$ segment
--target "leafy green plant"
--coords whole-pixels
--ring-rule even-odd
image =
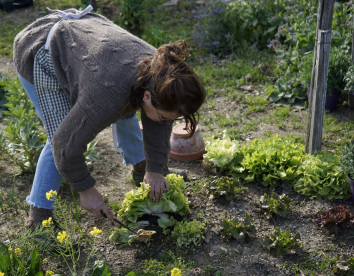
[[[242,146],[241,151],[244,156],[239,167],[232,168],[232,171],[236,173],[241,173],[244,177],[246,181],[255,181],[264,185],[273,187],[279,185],[282,181],[291,182],[296,178],[298,174],[297,172],[298,168],[302,163],[304,156],[304,149],[303,145],[274,135],[273,137],[262,139],[255,139],[249,142],[249,144]]]
[[[158,217],[158,225],[163,228],[175,225],[176,221],[173,216],[173,214],[184,216],[190,213],[188,199],[186,196],[185,187],[185,183],[182,176],[178,176],[174,174],[170,174],[166,176],[166,180],[170,183],[170,190],[163,193],[162,198],[159,202],[151,202],[148,196],[150,188],[150,185],[143,185],[140,187],[125,194],[125,198],[121,204],[118,213],[119,217],[131,227],[139,227],[148,225],[150,221],[139,220],[144,215],[152,215]]]
[[[176,241],[177,246],[181,247],[188,246],[192,245],[199,246],[204,242],[206,227],[205,223],[196,220],[190,221],[182,220],[184,221],[178,222],[177,221],[171,233],[171,235],[172,239]]]
[[[146,6],[145,0],[120,0],[120,6],[121,18],[116,22],[120,25],[121,25],[133,33],[137,35],[140,35],[142,31],[144,26],[146,13],[145,10],[145,4]]]
[[[111,273],[107,264],[104,260],[98,260],[94,262],[93,270],[91,276],[111,276]]]
[[[240,151],[240,146],[237,141],[232,141],[225,130],[221,139],[216,139],[210,138],[212,139],[206,141],[206,147],[207,153],[203,155],[204,161],[203,159],[203,164],[206,169],[214,169],[218,172],[230,172],[233,166],[241,161],[243,157]]]
[[[328,72],[327,89],[328,93],[331,93],[333,90],[342,91],[345,89],[346,83],[344,79],[346,74],[347,74],[348,70],[352,63],[350,53],[350,46],[343,46],[341,47],[334,47],[331,49],[330,56]]]
[[[262,244],[262,247],[279,257],[279,256],[294,252],[294,250],[300,247],[300,234],[298,231],[295,235],[291,234],[289,228],[284,231],[281,230],[280,227],[276,227],[271,234],[267,236]]]
[[[354,92],[354,66],[352,65],[351,65],[346,72],[343,80],[345,84],[345,86],[342,92],[345,94],[353,94]]]
[[[39,118],[35,112],[33,106],[19,81],[20,80],[12,81],[8,80],[6,87],[8,92],[6,97],[8,101],[7,106],[8,110],[3,112],[7,116],[4,121],[6,126],[4,130],[0,132],[0,151],[8,155],[13,163],[20,167],[21,172],[34,172],[39,155],[44,146],[46,137],[41,127],[41,123]]]
[[[320,196],[326,199],[332,200],[333,199],[341,199],[350,197],[350,188],[347,180],[340,167],[338,156],[322,151],[315,155],[307,155],[305,160],[298,170],[299,177],[294,186],[295,191],[303,195],[314,197]]]
[[[116,243],[121,244],[131,244],[134,240],[134,235],[131,234],[133,233],[126,228],[116,228],[109,237],[109,240]]]
[[[340,166],[343,171],[348,174],[348,176],[352,179],[354,179],[354,141],[350,141],[352,142],[347,142],[340,147],[339,154]]]
[[[342,275],[349,276],[354,274],[354,257],[349,255],[341,255],[336,257],[336,264],[333,270],[335,273],[335,275]]]
[[[322,212],[318,217],[316,220],[316,225],[321,228],[325,227],[330,231],[328,232],[338,234],[341,227],[350,227],[354,229],[354,214],[351,214],[350,211],[349,207],[344,205],[339,205],[331,208]]]
[[[239,45],[246,44],[256,44],[261,48],[265,48],[269,40],[273,38],[279,26],[285,22],[283,16],[286,5],[281,1],[246,1],[248,2],[220,0],[207,4],[201,9],[197,9],[195,16],[197,20],[196,29],[193,37],[198,47],[202,47],[215,54],[222,55],[228,54],[236,50]]]
[[[261,197],[259,201],[263,215],[268,219],[270,219],[273,215],[277,215],[283,218],[289,219],[291,217],[292,213],[292,207],[290,207],[294,204],[293,202],[287,195],[283,194],[279,196],[279,195],[274,192],[272,192],[272,193],[269,197],[266,193]]]
[[[4,117],[3,116],[3,111],[7,109],[8,108],[4,105],[8,102],[6,98],[6,91],[7,93],[6,87],[5,89],[7,83],[7,79],[0,74],[0,118]]]
[[[0,242],[0,275],[30,275],[43,276],[43,273],[41,271],[42,261],[39,256],[37,251],[34,247],[31,253],[27,260],[28,261],[23,260],[20,248],[13,249],[7,246],[2,242]]]
[[[221,235],[224,240],[229,240],[233,238],[233,239],[244,242],[249,237],[256,233],[256,229],[253,223],[253,218],[247,213],[246,212],[245,218],[229,218],[225,217],[224,219],[220,221],[220,229]]]
[[[85,160],[86,160],[86,164],[89,165],[99,160],[98,155],[94,152],[94,148],[96,145],[98,141],[94,140],[95,141],[91,141],[87,146],[87,150],[84,154]]]
[[[278,28],[276,38],[271,40],[268,46],[275,51],[278,57],[278,70],[283,72],[274,85],[269,86],[266,90],[271,101],[281,104],[289,104],[296,107],[306,107],[307,99],[307,90],[310,85],[313,61],[313,51],[315,44],[317,18],[313,12],[317,5],[315,1],[296,1],[296,4],[290,4],[287,8],[285,19],[286,23]],[[333,90],[342,91],[345,84],[343,78],[348,69],[351,64],[348,50],[351,46],[350,35],[350,5],[347,3],[337,3],[334,10],[332,46],[330,55],[327,92],[329,96]]]
[[[212,176],[210,180],[204,184],[207,190],[207,193],[212,195],[216,197],[224,197],[227,201],[231,201],[239,199],[244,192],[248,190],[248,188],[241,186],[241,183],[239,179],[229,177],[225,176]]]

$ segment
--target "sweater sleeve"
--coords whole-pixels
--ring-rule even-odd
[[[84,155],[88,143],[93,140],[97,133],[103,129],[103,127],[98,127],[101,122],[98,122],[94,125],[91,119],[85,114],[85,110],[81,108],[79,104],[75,104],[53,135],[52,144],[55,163],[62,177],[67,180],[73,191],[78,191],[78,192],[86,190],[95,185],[95,180],[91,175],[86,165]]]
[[[55,163],[62,177],[67,180],[73,190],[78,192],[86,190],[95,185],[95,180],[91,175],[86,165],[84,154],[87,149],[87,144],[95,138],[97,134],[120,118],[122,113],[124,101],[120,101],[109,97],[104,97],[104,94],[97,93],[95,94],[85,94],[79,98],[54,133],[52,141],[53,152]]]
[[[149,119],[143,111],[141,113],[141,118],[143,126],[143,135],[144,143],[145,157],[147,162],[147,166],[146,171],[162,173],[163,167],[167,165],[168,159],[168,154],[170,150],[170,137],[172,130],[172,125],[166,124],[162,124]]]

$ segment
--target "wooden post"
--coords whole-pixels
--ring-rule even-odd
[[[307,153],[314,154],[320,151],[321,149],[323,122],[325,110],[325,102],[326,96],[329,61],[331,45],[333,12],[334,4],[334,0],[319,0],[317,25],[316,38],[316,42],[314,50],[314,55],[310,91],[308,111],[307,131],[305,143],[305,150]]]
[[[97,7],[96,0],[90,0],[90,4],[93,8],[93,11],[97,12]]]

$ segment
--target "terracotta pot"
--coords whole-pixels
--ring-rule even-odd
[[[200,132],[198,125],[195,132],[192,137],[189,137],[189,133],[185,129],[185,124],[183,123],[177,125],[173,127],[172,134],[170,140],[171,149],[169,155],[171,159],[179,161],[187,161],[201,159],[204,153],[206,153],[205,148],[205,144]]]
[[[350,185],[352,197],[352,202],[354,205],[354,180],[349,177],[349,173],[348,176],[348,181]]]

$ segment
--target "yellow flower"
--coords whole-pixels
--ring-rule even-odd
[[[47,260],[48,259],[44,258],[42,263],[44,264],[42,265],[46,265],[47,264]]]
[[[50,190],[50,191],[46,193],[46,198],[49,200],[51,200],[53,196],[56,196],[57,194],[57,192],[52,190]]]
[[[7,251],[11,253],[13,249],[11,248],[13,247],[9,247],[8,249],[9,250]]]
[[[54,272],[49,270],[47,270],[45,276],[49,276],[54,275]]]
[[[43,220],[42,223],[43,226],[46,227],[53,223],[52,218],[53,217],[49,217],[47,220]]]
[[[68,238],[67,235],[66,231],[61,231],[63,232],[59,232],[57,238],[61,244],[62,242],[63,244],[64,239],[66,242]]]
[[[171,276],[181,276],[181,270],[178,268],[173,268],[171,271]]]
[[[94,236],[96,238],[98,234],[99,234],[103,231],[95,227],[93,227],[93,231],[90,232],[90,234]]]
[[[22,252],[20,248],[16,248],[15,251],[16,256],[17,255],[21,255]]]
[[[0,272],[0,276],[4,276],[6,275],[2,272]]]

